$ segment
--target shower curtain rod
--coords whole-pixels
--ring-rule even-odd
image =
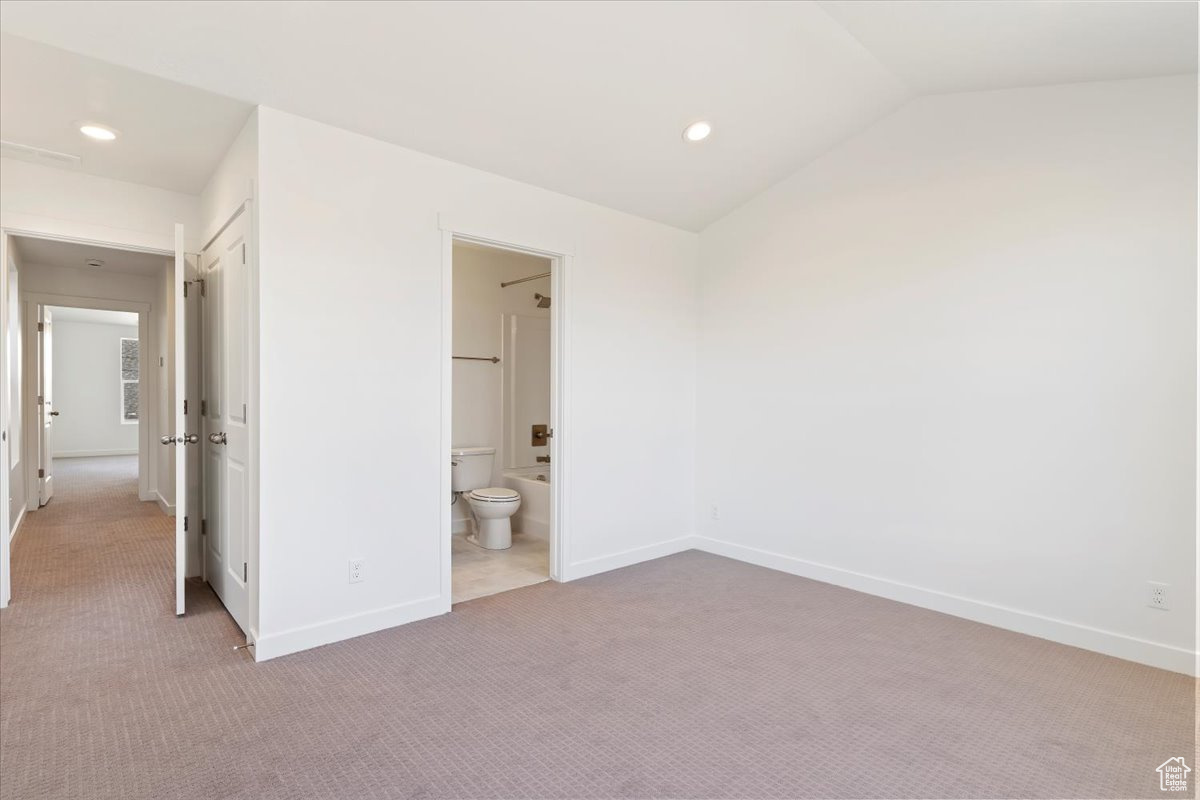
[[[516,284],[552,276],[550,272],[544,273],[527,277],[506,282],[501,282],[500,284],[501,288]]]

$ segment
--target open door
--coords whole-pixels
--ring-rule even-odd
[[[185,300],[186,270],[184,247],[184,226],[176,223],[174,239],[174,373],[175,378],[174,443],[176,447],[175,460],[175,544],[176,615],[185,613],[185,580],[187,568],[187,533],[189,528],[188,479],[188,460],[186,447],[199,441],[198,435],[187,431],[187,381],[188,377],[187,338],[187,305]]]
[[[52,314],[49,308],[38,306],[38,395],[40,416],[38,477],[39,507],[48,504],[53,495],[53,434],[54,420],[58,415],[53,403],[53,350],[52,341],[53,333]]]
[[[250,287],[247,260],[247,214],[239,212],[201,254],[203,333],[202,401],[204,462],[205,578],[243,632],[249,631],[249,476],[248,389],[249,339],[248,316]]]

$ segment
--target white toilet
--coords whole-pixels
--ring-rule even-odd
[[[476,522],[476,534],[467,538],[483,548],[497,550],[508,549],[513,541],[510,519],[521,506],[521,497],[515,490],[490,486],[495,447],[463,447],[451,449],[452,475],[452,491],[464,493]]]

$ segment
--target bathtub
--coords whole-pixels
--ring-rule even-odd
[[[518,491],[522,498],[521,507],[512,519],[513,531],[544,540],[549,540],[550,524],[550,483],[551,473],[548,466],[538,467],[529,467],[508,469],[503,472],[502,486]]]

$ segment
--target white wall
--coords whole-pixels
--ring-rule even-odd
[[[197,197],[164,190],[6,158],[0,160],[0,225],[9,230],[93,241],[120,247],[157,249],[170,252],[173,248],[173,227],[176,222],[183,222],[188,232],[188,248],[194,251],[199,245],[200,202]]]
[[[915,101],[703,232],[697,527],[711,550],[1186,672],[1195,649],[1196,85],[1194,76],[936,96]],[[1146,607],[1148,580],[1170,583],[1173,608],[1167,613]]]
[[[253,197],[258,167],[258,114],[256,109],[250,116],[202,191],[199,200],[199,218],[202,231],[201,246],[209,242],[245,200]]]
[[[8,458],[9,463],[0,467],[9,471],[8,513],[10,538],[15,533],[21,517],[26,509],[27,500],[25,486],[23,454],[22,404],[23,336],[22,327],[24,318],[21,311],[20,294],[20,275],[22,267],[19,254],[9,246],[6,250],[7,267],[7,293],[5,301],[5,321],[3,327],[8,335],[5,366],[8,374],[8,394],[4,412],[0,417],[7,432]]]
[[[124,423],[121,418],[122,406],[120,371],[121,339],[138,339],[138,326],[57,320],[53,324],[53,368],[54,408],[61,413],[55,420],[53,444],[55,457],[62,457],[136,454],[138,449],[138,423]]]
[[[439,432],[442,396],[442,235],[439,214],[456,226],[498,232],[494,238],[574,253],[569,322],[573,492],[568,502],[569,574],[586,574],[677,549],[693,531],[696,305],[696,236],[270,109],[259,109],[261,384],[260,658],[430,615],[449,607],[440,594],[441,514],[447,501],[439,481],[449,462]],[[347,560],[365,559],[367,579],[351,586],[347,580]],[[604,502],[588,501],[591,488],[605,486]]]

